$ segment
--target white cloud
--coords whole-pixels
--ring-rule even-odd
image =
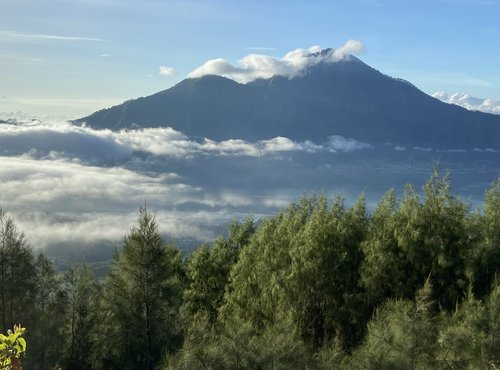
[[[176,74],[176,70],[172,67],[166,66],[160,66],[159,69],[159,74],[163,76],[166,76],[170,77],[175,75]]]
[[[241,218],[249,212],[267,212],[286,205],[293,195],[285,199],[281,192],[269,194],[268,189],[282,179],[287,187],[290,183],[282,177],[288,170],[282,166],[281,153],[328,153],[341,150],[349,151],[370,147],[353,139],[337,136],[320,145],[309,141],[299,142],[283,137],[255,142],[234,139],[217,142],[209,139],[195,141],[171,128],[155,128],[114,132],[73,125],[67,122],[30,120],[23,122],[12,121],[0,124],[0,206],[13,213],[34,248],[74,242],[97,245],[102,241],[118,243],[136,220],[138,207],[146,202],[151,210],[158,210],[158,218],[161,231],[176,239],[189,238],[208,240],[215,238],[220,231],[220,226],[229,222],[235,217]],[[252,181],[258,182],[258,192]],[[256,167],[258,176],[251,173]],[[266,177],[257,178],[264,172]],[[267,155],[266,160],[258,159]]]
[[[444,102],[461,106],[469,110],[476,110],[494,114],[500,114],[500,98],[489,98],[483,99],[474,97],[469,94],[465,93],[454,93],[452,94],[444,92],[436,92],[432,94],[432,96]]]
[[[331,151],[351,152],[352,151],[366,149],[371,149],[374,147],[369,144],[361,142],[351,138],[346,138],[342,136],[338,135],[333,135],[328,138],[329,140],[327,146],[327,148]]]
[[[0,203],[3,208],[15,214],[21,229],[25,231],[28,241],[36,248],[62,242],[71,244],[73,240],[85,244],[103,241],[119,241],[136,220],[138,207],[146,202],[151,209],[158,210],[158,219],[161,231],[175,238],[193,238],[204,240],[216,237],[211,230],[211,226],[228,222],[234,217],[234,212],[218,209],[222,207],[238,207],[252,204],[252,197],[229,191],[212,192],[204,191],[201,187],[188,185],[175,173],[139,172],[120,167],[107,167],[91,166],[62,159],[48,160],[40,160],[24,157],[0,157]],[[193,204],[192,209],[186,210],[176,209],[187,204]],[[199,207],[212,207],[212,210],[204,210]]]
[[[334,49],[330,57],[329,56],[330,61],[335,61],[340,60],[344,58],[350,54],[357,55],[365,53],[366,50],[364,46],[360,41],[356,40],[348,40],[344,45],[338,48]]]
[[[363,44],[359,41],[355,40],[349,40],[342,46],[324,53],[320,53],[321,48],[318,46],[314,46],[309,49],[297,49],[290,52],[281,58],[258,54],[250,54],[246,56],[239,61],[239,66],[234,66],[229,62],[221,58],[209,60],[188,74],[188,78],[195,78],[207,75],[218,75],[233,79],[238,82],[245,83],[261,78],[270,78],[275,75],[281,75],[291,78],[302,75],[308,68],[321,62],[332,63],[339,61],[347,57],[351,54],[359,54],[365,51]]]
[[[103,130],[96,130],[88,127],[76,126],[68,122],[53,122],[47,123],[36,120],[22,123],[12,121],[0,125],[0,155],[28,155],[35,158],[77,158],[85,162],[96,163],[107,163],[127,160],[136,152],[142,152],[154,155],[177,157],[210,156],[241,156],[258,157],[283,152],[292,152],[349,151],[373,148],[370,144],[363,143],[351,138],[345,138],[341,136],[331,136],[325,144],[317,144],[310,141],[297,142],[285,137],[279,137],[253,142],[237,139],[232,139],[218,142],[206,138],[200,142],[192,140],[182,133],[171,128],[149,128],[137,130],[123,130],[119,131]]]

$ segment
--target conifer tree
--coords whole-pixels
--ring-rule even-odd
[[[232,267],[237,261],[240,251],[249,241],[249,239],[254,232],[253,217],[248,217],[243,223],[233,222],[229,228],[229,238],[218,238],[211,247],[205,244],[201,246],[191,254],[187,260],[186,269],[187,281],[187,285],[184,291],[182,312],[186,323],[192,322],[196,315],[206,315],[209,320],[213,325],[216,322],[219,310],[223,304],[225,291],[229,282],[229,274]]]
[[[138,223],[125,238],[123,248],[117,252],[112,264],[105,291],[105,307],[108,317],[107,337],[113,339],[106,343],[107,357],[103,364],[105,368],[122,369],[154,369],[166,351],[171,351],[180,345],[180,333],[179,308],[181,303],[182,283],[182,264],[179,250],[172,246],[165,245],[160,235],[154,215],[145,208],[141,208]]]
[[[99,303],[100,297],[100,288],[91,271],[86,265],[71,266],[64,276],[64,287],[67,298],[66,333],[66,346],[63,364],[63,368],[70,368],[76,370],[81,370],[94,368],[99,359],[95,359],[98,352],[100,338],[97,338],[97,327],[100,321]]]
[[[61,280],[57,274],[51,262],[44,254],[40,254],[37,258],[35,263],[36,275],[35,279],[36,287],[36,292],[35,313],[36,319],[28,332],[29,336],[30,346],[26,361],[26,367],[32,369],[38,369],[42,370],[54,367],[62,362],[66,336],[65,333],[67,296],[62,288]]]
[[[436,368],[435,355],[435,344],[437,331],[432,313],[431,287],[430,280],[427,279],[424,286],[418,292],[414,301],[399,299],[389,301],[377,310],[373,318],[368,325],[368,331],[363,344],[357,350],[353,355],[352,368],[373,369],[406,369],[411,370]]]
[[[469,260],[469,272],[474,285],[474,290],[480,298],[488,294],[491,286],[495,278],[495,274],[499,271],[500,267],[500,180],[497,180],[486,193],[483,209],[483,213],[482,217],[476,217],[474,236],[476,240],[472,242],[474,247],[471,251]]]
[[[31,250],[24,238],[23,233],[18,230],[13,219],[0,208],[0,332],[5,332],[16,324],[21,323],[25,326],[29,326],[33,317],[34,297],[34,280],[35,272]]]

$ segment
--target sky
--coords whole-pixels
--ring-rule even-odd
[[[250,54],[263,54],[280,59],[296,48],[308,49],[313,46],[338,48],[350,40],[358,40],[364,47],[358,55],[364,62],[386,74],[408,80],[427,93],[462,93],[481,98],[500,99],[500,21],[500,0],[348,0],[231,1],[227,0],[180,1],[156,0],[0,0],[0,112],[21,111],[76,117],[134,98],[148,95],[171,87],[211,59],[222,58],[233,66]]]

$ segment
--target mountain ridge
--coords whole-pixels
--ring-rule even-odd
[[[222,76],[210,75],[186,79],[172,87],[149,96],[127,101],[120,105],[99,111],[75,121],[97,128],[120,129],[143,127],[160,127],[169,126],[194,138],[210,138],[216,140],[225,140],[233,138],[256,140],[279,136],[284,136],[294,140],[313,140],[321,142],[331,135],[342,135],[373,144],[391,143],[408,146],[431,147],[446,149],[500,148],[500,116],[479,112],[472,112],[461,107],[444,103],[422,92],[410,82],[385,75],[352,55],[335,62],[321,61],[305,69],[301,75],[292,78],[276,75],[268,79],[259,79],[243,84]]]

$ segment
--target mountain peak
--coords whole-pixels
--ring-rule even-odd
[[[442,149],[500,148],[500,117],[478,112],[471,112],[459,107],[443,103],[421,91],[409,83],[383,74],[364,63],[349,53],[340,52],[336,49],[326,49],[288,56],[288,60],[300,60],[305,55],[316,62],[302,65],[302,73],[291,76],[279,74],[253,78],[248,82],[240,83],[228,78],[206,74],[183,81],[168,90],[118,106],[98,112],[76,121],[87,122],[91,127],[118,129],[134,127],[156,127],[169,126],[189,136],[217,140],[242,139],[254,141],[280,136],[288,137],[293,140],[322,142],[332,135],[341,135],[375,145],[389,143],[411,147],[431,147]]]

